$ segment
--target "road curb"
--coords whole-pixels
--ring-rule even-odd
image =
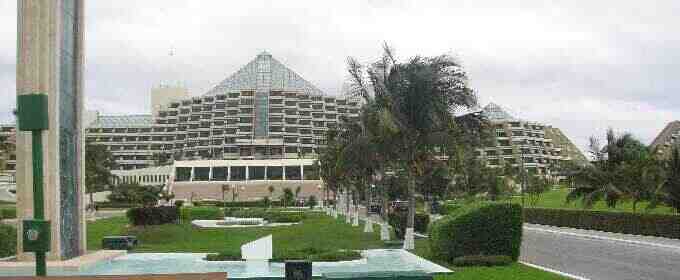
[[[680,251],[680,246],[669,245],[665,244],[644,241],[634,240],[629,240],[625,239],[602,236],[587,234],[578,233],[562,231],[528,226],[524,226],[525,229],[544,232],[552,233],[556,234],[567,235],[591,239],[602,240],[616,242],[633,244],[635,245],[650,246]]]
[[[520,263],[527,266],[555,274],[576,280],[589,280],[591,279],[587,278],[567,273],[553,269],[526,262],[521,261],[517,261]]]

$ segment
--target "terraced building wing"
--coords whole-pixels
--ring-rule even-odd
[[[174,100],[161,106],[157,116],[144,115],[102,116],[88,128],[88,140],[94,144],[107,145],[122,169],[132,169],[143,168],[172,160],[277,159],[316,158],[319,148],[324,145],[326,131],[335,127],[342,118],[358,118],[360,104],[357,98],[327,95],[270,55],[265,51],[203,95]]]

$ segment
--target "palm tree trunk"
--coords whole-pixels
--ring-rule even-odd
[[[407,250],[411,250],[415,249],[414,238],[415,211],[416,207],[415,194],[415,176],[409,172],[408,185],[408,197],[409,201],[408,210],[407,224],[405,237],[404,242],[404,246],[403,248]]]
[[[89,195],[90,204],[89,204],[88,208],[92,209],[93,211],[95,208],[93,196],[93,192],[90,192]]]

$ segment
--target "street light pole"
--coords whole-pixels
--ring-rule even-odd
[[[50,222],[45,220],[44,205],[43,159],[42,138],[42,131],[49,129],[48,106],[48,99],[46,94],[28,94],[17,96],[17,113],[18,127],[20,131],[31,131],[32,141],[32,165],[33,187],[33,203],[34,215],[32,220],[23,220],[23,250],[26,252],[34,252],[36,261],[36,276],[46,276],[46,253],[50,248],[50,237],[51,233]]]

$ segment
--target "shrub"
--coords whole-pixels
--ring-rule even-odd
[[[242,260],[242,258],[240,252],[233,252],[229,251],[231,252],[224,252],[208,254],[206,256],[206,260],[209,261],[238,261]]]
[[[515,262],[519,255],[522,232],[522,210],[520,205],[505,203],[485,203],[458,210],[456,215],[449,215],[437,221],[431,226],[430,235],[430,248],[434,257],[447,262],[451,262],[458,257],[474,255],[507,255]]]
[[[312,195],[307,199],[307,200],[306,204],[308,205],[310,209],[311,209],[317,205],[317,200],[316,196]]]
[[[220,208],[214,207],[181,207],[180,210],[180,217],[183,222],[190,222],[193,220],[219,220],[224,218],[223,212]]]
[[[11,226],[3,224],[0,224],[0,258],[5,257],[12,256],[16,254],[16,249],[17,243],[16,245],[17,235],[17,229]]]
[[[225,201],[227,202],[219,201],[202,201],[198,203],[204,206],[211,205],[220,207],[235,208],[265,208],[270,206],[277,207],[281,206],[280,201],[274,201],[270,200],[266,196],[265,199],[258,200],[254,201]],[[193,203],[196,205],[196,202]]]
[[[389,214],[388,219],[389,224],[394,228],[396,237],[399,239],[404,239],[407,224],[408,212],[406,211],[396,211]],[[417,232],[423,233],[427,232],[430,220],[429,215],[420,213],[416,213],[414,221],[414,230]]]
[[[16,208],[0,208],[0,220],[5,219],[14,219],[17,217],[17,213]]]
[[[305,247],[305,248],[289,250],[275,250],[272,261],[277,262],[282,262],[286,260],[306,260],[314,262],[322,262],[345,261],[361,259],[361,255],[359,252],[350,250],[331,250],[323,248],[311,247]]]
[[[470,256],[466,256],[454,258],[451,265],[462,267],[467,266],[504,266],[513,263],[512,257],[501,255],[472,255]]]
[[[128,219],[131,224],[136,226],[145,225],[156,225],[172,223],[177,223],[179,216],[179,212],[177,207],[171,206],[162,206],[158,207],[148,207],[132,208],[128,210],[126,214]]]
[[[176,200],[174,203],[175,206],[179,208],[180,208],[184,205],[184,201],[182,200]]]
[[[95,202],[95,208],[97,209],[104,208],[125,209],[139,207],[143,205],[135,203],[119,202]]]
[[[439,210],[440,210],[440,214],[444,215],[455,214],[455,212],[463,208],[463,206],[459,204],[441,204]]]
[[[568,227],[628,234],[655,236],[680,239],[680,215],[669,215],[617,212],[563,209],[527,208],[524,211],[526,222],[530,223],[564,227]]]

